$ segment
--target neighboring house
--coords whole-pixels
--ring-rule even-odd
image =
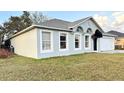
[[[119,32],[115,31],[109,31],[108,33],[119,36],[115,39],[115,48],[118,49],[124,49],[124,33]]]
[[[101,28],[92,17],[88,17],[86,18],[72,22],[65,21],[58,19],[52,19],[42,23],[42,25],[33,25],[17,33],[10,38],[11,42],[11,44],[14,48],[14,50],[16,54],[28,57],[37,58],[37,59],[41,58],[45,58],[59,56],[64,56],[68,55],[77,54],[88,52],[96,52],[105,51],[114,50],[114,45],[115,35],[112,35],[104,32]]]

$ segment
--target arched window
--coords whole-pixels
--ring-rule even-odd
[[[83,32],[83,28],[80,26],[77,27],[77,32]]]
[[[92,29],[90,28],[88,28],[87,31],[87,33],[92,33]]]

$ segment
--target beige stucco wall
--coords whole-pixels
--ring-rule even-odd
[[[28,57],[37,58],[37,29],[32,29],[32,30],[25,32],[25,33],[11,39],[11,45],[14,46],[14,50],[16,54]]]

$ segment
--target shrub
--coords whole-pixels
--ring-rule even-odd
[[[0,58],[6,58],[12,55],[13,53],[8,51],[7,49],[0,49]]]

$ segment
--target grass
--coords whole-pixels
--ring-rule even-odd
[[[70,56],[64,57],[59,57],[44,59],[39,59],[39,60],[23,57],[15,55],[9,58],[4,59],[0,59],[0,80],[13,80],[11,81],[20,80],[24,80],[28,81],[33,80],[39,81],[37,80],[62,80],[60,81],[67,80],[108,80],[124,80],[124,54],[108,54],[94,53],[91,53],[87,54],[83,54]]]

